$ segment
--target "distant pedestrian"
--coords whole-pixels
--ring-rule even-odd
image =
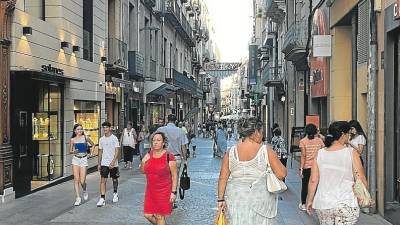
[[[149,131],[150,135],[154,133],[156,130],[157,132],[157,129],[163,126],[164,126],[164,119],[160,118],[159,118],[157,122],[157,123],[154,124],[150,126]]]
[[[99,200],[97,204],[98,207],[101,207],[105,205],[105,196],[107,179],[109,175],[112,179],[113,183],[113,197],[112,201],[115,203],[119,201],[118,192],[118,184],[119,172],[118,161],[120,149],[120,145],[117,137],[112,134],[111,125],[108,121],[102,123],[102,127],[104,132],[104,136],[100,138],[99,143],[98,168],[101,176],[100,185],[100,191],[101,195]]]
[[[363,156],[365,157],[364,149],[366,145],[367,141],[366,135],[359,122],[355,120],[351,120],[350,122],[349,120],[350,130],[350,140],[349,145],[355,150],[359,153],[361,162],[364,166]]]
[[[349,139],[350,125],[345,121],[338,121],[330,124],[326,138],[326,144],[327,148],[319,149],[317,157],[313,160],[311,177],[307,199],[307,211],[310,215],[315,208],[320,224],[325,225],[341,224],[352,225],[356,224],[358,220],[360,211],[357,199],[353,193],[354,176],[360,179],[367,188],[367,182],[358,152],[352,148],[347,146]]]
[[[147,126],[143,126],[143,127],[139,134],[138,139],[140,143],[139,142],[140,159],[142,160],[145,154],[147,154],[150,148],[150,145],[149,140],[150,134],[148,130]]]
[[[281,164],[276,154],[271,147],[263,145],[263,129],[262,131],[263,123],[258,119],[253,117],[248,119],[240,119],[238,129],[241,140],[238,144],[230,149],[228,153],[224,155],[222,162],[218,185],[218,197],[217,201],[219,210],[227,210],[229,225],[255,225],[261,224],[265,225],[274,224],[278,224],[276,219],[278,208],[278,195],[267,192],[265,173],[267,169],[267,163],[271,166],[272,170],[277,177],[282,180],[286,176],[287,172],[286,168]]]
[[[301,158],[300,162],[299,175],[302,179],[301,197],[301,201],[299,205],[299,209],[305,211],[306,209],[305,205],[308,191],[308,185],[311,173],[311,169],[313,161],[319,149],[323,148],[325,146],[323,142],[320,138],[316,136],[317,134],[317,127],[313,124],[307,124],[305,128],[306,137],[300,140]]]
[[[193,158],[197,157],[196,156],[196,150],[198,139],[195,134],[193,134],[191,139],[192,153]]]
[[[186,148],[188,143],[188,139],[187,137],[181,129],[175,126],[175,123],[177,119],[175,115],[174,114],[170,114],[169,116],[168,114],[168,123],[166,126],[160,127],[157,131],[164,133],[168,141],[168,151],[172,153],[175,156],[178,174],[180,174],[180,171],[182,162],[187,166],[188,162],[187,161],[187,152]],[[173,206],[176,207],[176,205]]]
[[[136,132],[132,125],[134,124],[130,121],[127,122],[127,126],[123,131],[121,137],[120,144],[122,147],[124,157],[124,161],[125,163],[124,168],[127,168],[132,169],[133,165],[133,155],[134,155],[138,137]]]
[[[287,163],[288,156],[288,152],[286,146],[286,142],[282,136],[281,137],[281,132],[280,128],[276,128],[275,130],[274,128],[274,136],[272,139],[271,144],[273,149],[277,155],[282,164],[286,167]]]
[[[83,192],[83,198],[85,201],[88,200],[88,195],[86,181],[88,162],[87,156],[90,154],[90,149],[88,153],[89,145],[94,146],[94,143],[84,133],[83,128],[81,124],[75,124],[73,128],[73,132],[72,136],[70,140],[70,148],[69,150],[70,154],[73,154],[72,161],[72,167],[74,178],[74,187],[76,199],[74,205],[78,207],[81,203],[80,190],[81,185]]]
[[[151,143],[152,147],[149,153],[146,154],[143,159],[141,165],[141,170],[145,173],[147,181],[145,194],[144,207],[144,217],[150,222],[155,225],[165,224],[165,217],[172,214],[172,205],[175,201],[177,193],[177,182],[178,178],[176,160],[174,154],[167,151],[167,139],[164,133],[160,132],[155,132],[151,138]]]
[[[220,124],[217,129],[215,137],[215,141],[217,146],[217,152],[220,157],[224,157],[223,156],[227,149],[227,135],[225,131],[223,129],[222,125]]]

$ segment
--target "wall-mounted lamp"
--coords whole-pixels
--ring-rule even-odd
[[[72,46],[72,48],[74,53],[79,52],[80,52],[80,47],[76,45]]]
[[[61,48],[65,50],[67,48],[69,48],[69,43],[65,41],[62,41],[61,44]]]
[[[102,58],[101,56],[101,63],[105,64],[107,61],[107,57],[103,56]]]
[[[23,34],[24,36],[28,36],[32,35],[32,27],[23,27],[22,31],[23,29]]]

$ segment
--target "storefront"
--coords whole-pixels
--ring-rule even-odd
[[[122,124],[120,124],[121,106],[122,89],[120,87],[116,86],[111,82],[106,82],[106,98],[105,102],[106,112],[106,121],[110,122],[114,128],[114,129],[118,130],[120,127],[120,125],[125,126]]]
[[[384,186],[385,190],[384,203],[385,213],[384,211],[385,218],[394,223],[400,221],[400,136],[400,122],[399,118],[400,110],[400,43],[400,1],[394,4],[385,9],[385,40],[384,59],[385,77],[384,81],[385,85],[384,91],[385,99],[385,137],[384,144],[385,148],[384,155],[385,175]]]
[[[85,133],[86,137],[91,139],[96,146],[98,145],[100,134],[101,115],[100,114],[100,102],[75,100],[74,103],[74,124],[78,123],[82,125]],[[92,156],[98,156],[98,150],[97,146],[92,147]]]
[[[49,184],[53,181],[63,176],[64,164],[63,132],[64,110],[64,87],[65,83],[68,79],[79,80],[58,74],[53,74],[43,71],[11,71],[11,114],[14,119],[11,120],[11,130],[13,137],[12,141],[14,148],[13,153],[15,162],[14,165],[14,187],[16,194],[16,198],[30,193]]]

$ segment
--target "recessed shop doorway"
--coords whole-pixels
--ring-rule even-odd
[[[63,175],[63,121],[63,85],[61,84],[29,79],[22,75],[14,75],[11,80],[12,114],[12,126],[14,153],[14,186],[17,198],[44,187]]]
[[[394,172],[395,184],[394,189],[395,199],[400,203],[400,115],[400,76],[400,65],[399,67],[400,61],[400,31],[396,38],[394,45],[394,80],[395,78],[394,87],[395,92],[394,97],[395,110],[394,114],[395,128],[395,134],[396,134],[394,146],[395,146],[394,155],[394,167],[393,165]]]

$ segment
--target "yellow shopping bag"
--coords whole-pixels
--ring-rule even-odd
[[[221,209],[218,213],[218,214],[215,221],[214,225],[228,225],[228,223],[224,213]]]

